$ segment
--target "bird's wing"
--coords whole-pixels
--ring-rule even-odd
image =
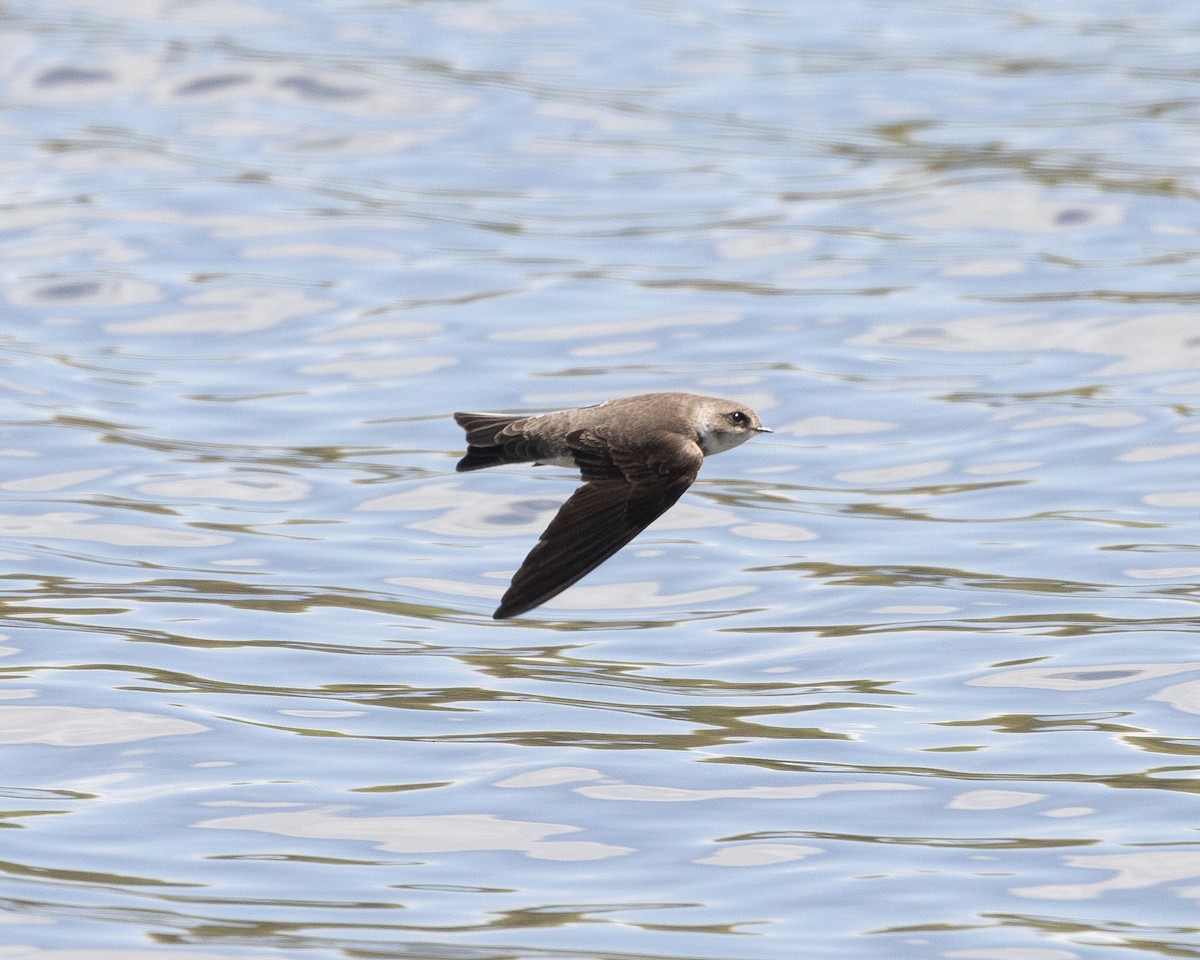
[[[613,457],[590,468],[585,445],[588,438],[582,434],[571,438],[573,447],[579,446],[584,455],[577,456],[586,481],[563,505],[521,565],[493,618],[503,619],[519,615],[558,595],[609,558],[674,504],[695,479],[704,457],[696,443],[679,439],[653,459]]]

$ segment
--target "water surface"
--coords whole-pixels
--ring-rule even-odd
[[[1177,3],[862,2],[631,4],[288,2],[112,5],[9,3],[0,24],[3,297],[0,464],[3,600],[0,725],[3,754],[0,958],[7,960],[418,957],[424,960],[790,960],[796,956],[1019,960],[1200,955],[1197,789],[1200,316],[1197,301],[1195,10]],[[527,467],[458,476],[455,409],[546,410],[661,389],[731,396],[752,404],[776,432],[710,461],[680,505],[585,581],[522,619],[489,618],[512,572],[576,481],[566,470]]]

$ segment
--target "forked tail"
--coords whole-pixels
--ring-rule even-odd
[[[460,412],[454,414],[455,421],[465,429],[468,443],[467,454],[457,463],[456,470],[462,472],[480,469],[518,461],[525,458],[514,455],[513,445],[516,435],[511,431],[505,434],[505,427],[527,418],[518,416],[483,413],[468,413]]]

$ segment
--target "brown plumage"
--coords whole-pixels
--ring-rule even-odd
[[[519,615],[551,599],[603,563],[674,504],[695,479],[705,456],[735,447],[759,432],[770,432],[751,409],[731,401],[679,393],[660,393],[620,399],[592,406],[527,417],[480,413],[455,413],[455,419],[466,431],[469,448],[456,467],[459,472],[512,463],[558,464],[578,468],[585,483],[565,502],[518,569],[493,618],[503,619]]]

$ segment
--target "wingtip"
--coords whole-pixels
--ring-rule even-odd
[[[499,621],[509,619],[524,613],[532,607],[524,605],[514,605],[502,601],[492,615],[492,619]]]
[[[499,605],[491,616],[495,620],[505,620],[521,616],[551,597],[547,596],[532,598],[528,596],[514,596],[511,586],[509,590],[502,598]]]

